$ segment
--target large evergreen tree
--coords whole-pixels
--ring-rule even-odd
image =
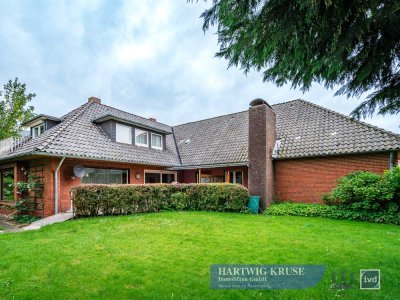
[[[34,110],[33,106],[28,106],[28,104],[36,95],[32,93],[26,93],[26,85],[19,82],[17,77],[14,81],[10,80],[7,84],[4,85],[4,91],[0,93],[3,99],[0,99],[0,140],[10,137],[19,135],[21,131],[21,124],[27,121],[34,116]]]
[[[365,92],[371,93],[351,114],[358,118],[371,115],[376,111],[380,114],[396,114],[400,112],[400,1],[355,0],[213,0],[210,8],[203,13],[204,22],[203,29],[208,30],[210,26],[217,25],[220,49],[216,56],[227,58],[229,65],[240,66],[246,73],[252,69],[263,72],[264,80],[274,82],[279,86],[291,81],[293,87],[299,87],[304,91],[310,88],[312,82],[320,82],[330,89],[338,84],[342,86],[336,93],[351,96],[359,96]]]

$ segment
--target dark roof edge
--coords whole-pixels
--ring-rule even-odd
[[[20,125],[25,126],[26,126],[40,119],[47,119],[58,122],[61,122],[62,120],[61,118],[55,117],[48,115],[44,114],[40,114],[38,115],[37,115],[25,122]]]
[[[63,158],[61,157],[70,158],[88,160],[111,162],[122,163],[126,163],[145,166],[145,165],[162,167],[169,168],[172,166],[170,165],[165,165],[148,163],[140,162],[135,162],[127,160],[108,159],[85,156],[73,155],[69,155],[57,154],[40,151],[33,151],[28,153],[24,153],[17,155],[6,157],[4,159],[0,156],[0,161],[5,161],[10,160],[10,161],[21,157],[30,156],[34,155],[48,157],[54,157]]]
[[[110,120],[120,121],[119,122],[127,124],[132,125],[143,128],[162,133],[167,134],[171,134],[173,130],[169,131],[163,130],[156,127],[150,126],[145,125],[141,123],[135,122],[122,118],[116,116],[111,114],[108,114],[94,120],[92,121],[97,124]]]
[[[275,161],[289,160],[302,159],[310,159],[327,157],[340,156],[346,156],[361,155],[372,154],[383,153],[387,153],[397,151],[399,151],[400,149],[399,147],[398,149],[380,150],[365,151],[357,152],[336,153],[323,154],[319,154],[304,156],[305,155],[300,156],[296,156],[278,157],[272,159]]]
[[[171,127],[173,140],[174,140],[174,144],[176,149],[176,151],[178,158],[180,164],[182,165],[182,161],[178,146],[175,135],[174,129],[175,128]]]
[[[248,162],[247,161],[245,162],[241,162],[223,163],[211,164],[197,165],[177,166],[171,167],[167,169],[171,170],[182,170],[199,169],[203,169],[221,167],[240,166],[248,166]]]

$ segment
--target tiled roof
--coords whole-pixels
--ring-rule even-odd
[[[387,151],[400,149],[400,135],[379,128],[366,123],[354,120],[346,116],[333,111],[303,100],[296,100],[272,106],[276,112],[277,122],[277,138],[281,138],[281,144],[279,158],[287,158],[358,153]]]
[[[174,133],[182,163],[185,166],[210,165],[231,163],[248,162],[248,111],[241,112],[175,126]]]
[[[281,140],[280,150],[277,158],[289,158],[332,155],[395,150],[400,149],[400,135],[396,134],[365,123],[353,120],[346,116],[303,100],[295,100],[271,106],[276,114],[277,138]],[[185,124],[174,127],[175,136],[183,165],[204,165],[222,163],[248,162],[248,111],[221,116],[205,120]]]
[[[92,102],[85,104],[62,117],[62,122],[10,154],[1,156],[1,160],[33,153],[119,161],[173,167],[232,164],[243,164],[248,162],[248,111],[245,111],[180,125],[173,127],[146,119],[108,106]],[[362,122],[352,120],[348,117],[303,100],[294,100],[272,106],[276,114],[277,122],[277,137],[281,142],[279,154],[277,159],[385,151],[400,150],[400,135],[378,128]],[[166,147],[165,151],[112,142],[110,137],[93,121],[108,115],[114,116],[148,128],[154,128],[164,132],[173,132],[166,136]]]
[[[112,142],[109,136],[102,131],[101,127],[92,121],[107,114],[124,115],[124,118],[136,118],[137,116],[127,114],[122,114],[121,111],[99,104],[93,102],[84,105],[64,116],[64,121],[58,125],[52,128],[6,157],[0,157],[3,159],[26,153],[40,152],[46,154],[62,156],[69,156],[93,159],[110,160],[152,165],[169,166],[175,166],[180,164],[173,136],[172,134],[166,135],[166,140],[165,151],[163,151],[126,144]],[[164,129],[171,131],[171,127],[157,122],[149,121]]]

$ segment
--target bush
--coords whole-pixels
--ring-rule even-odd
[[[400,167],[397,167],[392,170],[386,171],[384,175],[381,175],[369,172],[354,172],[349,174],[338,180],[338,184],[336,188],[334,188],[330,194],[324,195],[322,199],[325,204],[331,205],[342,206],[348,209],[357,210],[380,211],[394,210],[400,203]]]
[[[75,215],[80,216],[115,215],[149,212],[154,212],[164,210],[189,210],[196,211],[200,210],[211,211],[224,211],[241,212],[247,210],[248,196],[248,190],[242,186],[234,184],[155,184],[153,185],[83,185],[72,188],[72,197]]]
[[[387,189],[391,191],[392,195],[392,200],[396,205],[400,205],[400,166],[398,166],[391,170],[386,171],[383,176],[383,182]]]
[[[389,211],[373,212],[366,210],[354,210],[338,206],[332,206],[317,204],[309,204],[285,202],[287,203],[273,204],[267,209],[266,214],[278,216],[295,216],[318,217],[323,217],[336,219],[340,219],[364,221],[393,224],[400,225],[400,213],[396,211]]]

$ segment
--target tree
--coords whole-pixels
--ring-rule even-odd
[[[18,77],[14,81],[10,80],[7,84],[4,85],[4,91],[0,93],[3,99],[0,102],[0,139],[3,139],[14,136],[19,136],[21,129],[21,124],[31,119],[34,115],[34,106],[26,106],[36,95],[31,93],[26,94],[26,84],[22,84],[18,82]]]
[[[226,58],[229,62],[229,66],[240,66],[246,73],[253,69],[263,72],[264,81],[271,81],[280,86],[290,81],[294,88],[299,87],[304,91],[308,90],[313,82],[323,83],[329,89],[338,84],[342,86],[335,95],[360,96],[365,92],[370,91],[370,95],[351,113],[353,117],[358,118],[373,114],[376,110],[380,114],[396,114],[400,112],[400,0],[384,0],[380,1],[370,0],[308,0],[213,0],[210,8],[204,11],[201,16],[204,20],[203,30],[208,30],[211,26],[216,25],[220,50],[215,56]]]

